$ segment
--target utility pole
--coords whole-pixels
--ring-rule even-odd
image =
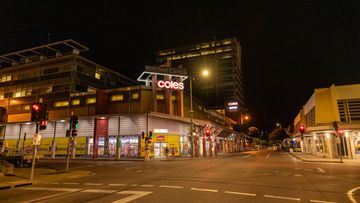
[[[192,94],[192,77],[193,76],[189,75],[190,93],[190,112],[189,110],[190,116],[190,129],[191,145],[191,158],[194,158],[195,151],[194,146],[195,146],[194,144],[193,127],[193,111],[194,113],[193,109]]]
[[[38,129],[39,125],[37,121],[36,123],[36,130],[33,140],[33,149],[32,164],[31,171],[30,180],[33,181],[34,176],[35,162],[37,151],[37,146],[35,142],[35,138],[36,140],[35,136],[38,136]]]

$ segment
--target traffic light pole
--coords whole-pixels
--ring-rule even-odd
[[[37,145],[33,144],[33,151],[32,164],[30,177],[30,181],[33,181],[34,176],[35,162],[37,151]],[[34,134],[38,134],[39,124],[40,123],[36,122],[36,133]]]
[[[70,118],[69,131],[69,137],[67,149],[66,164],[66,172],[70,171],[69,170],[69,166],[70,152],[70,146],[72,135],[71,137],[72,125],[72,117]],[[73,112],[72,115],[70,116],[73,116]]]

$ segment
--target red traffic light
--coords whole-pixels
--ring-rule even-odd
[[[300,125],[299,128],[300,133],[303,134],[305,133],[305,129],[304,125]]]
[[[40,105],[36,104],[33,104],[32,106],[32,110],[37,111],[41,110],[40,109]]]
[[[40,125],[45,126],[47,126],[48,122],[47,120],[42,120],[40,123]]]
[[[205,134],[206,136],[210,136],[211,131],[209,131],[211,130],[207,128],[206,130],[205,128]]]

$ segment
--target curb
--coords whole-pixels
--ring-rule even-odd
[[[298,159],[305,162],[315,162],[330,163],[345,163],[343,162],[338,161],[326,160],[317,160],[305,159],[294,154],[289,152],[289,154]]]
[[[14,182],[9,182],[4,184],[0,184],[0,190],[10,189],[24,186],[32,185],[33,183],[30,181],[12,181]]]

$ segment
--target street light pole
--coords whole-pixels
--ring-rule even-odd
[[[192,94],[192,77],[191,75],[189,76],[190,82],[189,80],[190,88],[190,112],[189,110],[190,116],[190,125],[191,147],[191,158],[194,158],[195,149],[194,148],[194,144],[193,127],[193,111]]]

